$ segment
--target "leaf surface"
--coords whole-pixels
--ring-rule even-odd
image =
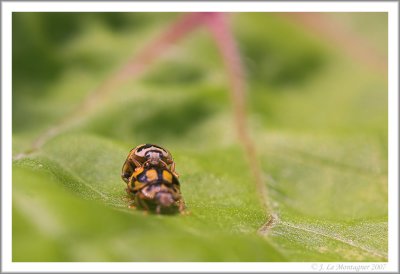
[[[220,56],[208,33],[200,31],[193,32],[150,68],[141,78],[119,87],[91,113],[83,113],[75,124],[47,142],[38,151],[13,161],[13,261],[241,261],[387,261],[387,88],[386,79],[313,35],[307,30],[278,15],[242,13],[232,17],[232,25],[248,70],[248,120],[273,208],[278,217],[263,235],[256,232],[265,225],[267,214],[260,205],[256,188],[246,156],[237,139],[228,86]],[[77,14],[65,15],[55,18],[48,14],[24,14],[14,15],[13,72],[13,154],[17,155],[29,147],[32,141],[44,131],[72,113],[83,99],[127,59],[129,55],[164,26],[175,19],[175,14],[166,14],[158,18],[151,14],[122,14],[118,19],[106,14],[85,16]],[[129,209],[124,183],[120,178],[121,167],[131,148],[142,143],[156,143],[169,149],[174,156],[183,194],[190,212],[187,216],[157,216]],[[387,30],[386,16],[379,14],[355,14],[348,17],[349,26],[371,19],[382,23],[380,35]],[[37,69],[54,74],[33,74],[28,65],[42,55],[43,61]],[[45,28],[50,23],[65,30],[65,37]],[[24,58],[16,57],[28,45],[32,52]]]

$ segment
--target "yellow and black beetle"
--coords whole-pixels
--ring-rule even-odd
[[[150,165],[145,167],[144,166],[137,168],[132,174],[128,181],[126,191],[134,199],[134,207],[159,214],[184,213],[185,205],[180,189],[180,184],[176,176],[168,169],[164,167]]]
[[[175,164],[172,157],[171,153],[167,150],[159,146],[151,144],[142,144],[132,149],[128,155],[122,168],[122,172],[121,176],[123,180],[127,183],[129,182],[129,179],[137,168],[150,166],[155,167],[160,167],[169,169],[176,177],[180,177],[175,171]]]

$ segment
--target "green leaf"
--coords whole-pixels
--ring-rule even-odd
[[[175,45],[163,59],[153,64],[141,78],[118,87],[103,101],[96,101],[97,107],[93,112],[82,112],[76,123],[56,135],[35,151],[13,161],[12,216],[12,257],[15,262],[84,261],[138,262],[149,261],[244,261],[248,262],[329,261],[387,261],[388,244],[387,217],[387,78],[313,35],[308,30],[279,15],[245,13],[232,16],[232,25],[248,70],[248,122],[276,219],[267,225],[268,212],[263,209],[246,155],[237,138],[227,81],[222,60],[210,35],[201,31],[195,31]],[[13,150],[14,157],[29,148],[34,140],[49,128],[56,128],[57,122],[70,116],[86,96],[127,60],[133,49],[137,50],[176,18],[175,14],[123,14],[119,17],[106,14],[64,14],[58,17],[43,13],[14,13],[13,18]],[[121,168],[130,149],[141,143],[156,143],[172,151],[183,193],[190,215],[159,216],[129,209],[124,183],[120,177]],[[358,29],[371,18],[379,23],[373,33],[381,35],[387,31],[386,14],[348,14],[348,27]],[[39,60],[38,68],[28,65]]]

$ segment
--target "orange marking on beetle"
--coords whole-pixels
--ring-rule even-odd
[[[138,175],[144,171],[144,168],[142,167],[138,167],[138,169],[137,167],[132,175],[133,178],[134,176],[134,178],[138,176],[136,175]]]
[[[142,183],[138,181],[135,182],[135,187],[132,189],[136,191],[140,189],[146,185],[146,183]]]
[[[172,183],[172,174],[169,172],[165,170],[163,170],[162,175],[164,180],[168,182],[168,183]]]
[[[154,181],[158,179],[158,175],[156,171],[157,170],[152,169],[150,171],[149,169],[146,173],[147,181],[149,182]]]

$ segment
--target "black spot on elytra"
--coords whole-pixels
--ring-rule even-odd
[[[161,168],[157,169],[158,181],[159,182],[163,182],[164,181],[163,178],[163,174],[162,176],[163,169],[159,169]]]
[[[137,177],[137,179],[138,181],[143,183],[147,181],[147,179],[146,172],[144,172],[140,173]]]

